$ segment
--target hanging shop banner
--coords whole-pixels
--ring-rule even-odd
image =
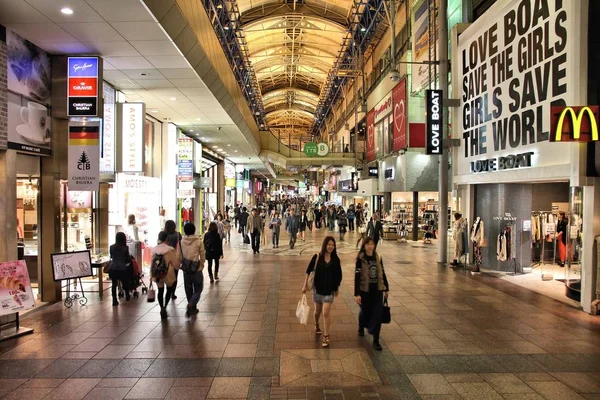
[[[520,154],[535,153],[530,166],[538,169],[527,174],[534,176],[550,166],[564,166],[568,177],[571,152],[550,143],[552,131],[551,123],[552,105],[580,104],[581,63],[588,55],[582,51],[582,13],[580,1],[499,0],[486,13],[467,28],[459,37],[457,57],[454,57],[453,78],[460,83],[460,110],[457,123],[462,128],[457,137],[461,138],[457,171],[466,180],[473,162]],[[581,109],[573,108],[573,115],[568,110],[563,119],[563,129],[571,127],[571,122],[585,129],[589,115],[580,114]]]
[[[311,157],[315,157],[316,156],[322,157],[326,156],[329,152],[329,146],[325,143],[321,142],[321,143],[308,142],[304,144],[304,152],[307,156]]]
[[[413,64],[411,64],[412,72],[412,92],[416,93],[420,92],[428,86],[432,76],[434,68],[429,61],[436,61],[436,51],[438,42],[436,34],[432,37],[430,33],[437,33],[437,19],[433,10],[436,10],[438,1],[421,0],[413,2],[412,17],[412,30],[413,34],[412,41],[412,46]]]
[[[600,108],[599,106],[568,107],[554,106],[551,109],[551,129],[550,142],[598,142],[599,138]]]
[[[202,172],[202,145],[198,142],[194,142],[194,173],[199,174],[203,173]]]
[[[431,155],[441,155],[443,152],[443,115],[442,111],[443,103],[443,90],[426,90],[426,154]]]
[[[366,158],[367,162],[375,160],[376,155],[375,154],[375,139],[374,135],[375,131],[374,120],[374,110],[371,110],[367,115],[367,123]]]
[[[91,276],[94,274],[93,273],[90,252],[87,250],[83,251],[78,251],[72,252],[51,254],[51,258],[53,269],[53,277],[54,281],[58,281],[68,279],[81,278]]]
[[[99,61],[98,57],[68,57],[68,67],[67,80],[68,84],[67,103],[67,116],[93,117],[98,116],[98,87],[99,83],[98,79],[99,65]]]
[[[193,182],[194,165],[193,160],[193,156],[194,142],[191,138],[182,136],[178,140],[178,181],[183,182]]]
[[[224,165],[225,173],[225,177],[226,179],[231,178],[235,179],[236,177],[235,165],[228,162],[225,162]]]
[[[51,66],[50,55],[35,45],[7,29],[6,33],[7,55],[7,71],[0,71],[0,75],[6,73],[8,89],[7,98],[7,113],[6,117],[8,133],[7,140],[7,147],[16,151],[29,154],[50,156],[52,152],[52,140],[50,111],[51,97]]]
[[[124,103],[119,105],[121,121],[122,153],[122,172],[143,172],[144,160],[144,122],[145,108],[143,103]]]
[[[236,179],[234,178],[226,178],[225,181],[225,187],[231,188],[235,188],[236,186]]]
[[[394,125],[393,132],[393,142],[392,151],[398,151],[407,148],[407,134],[406,130],[407,126],[407,101],[406,90],[407,80],[405,76],[394,88],[392,92],[393,114]]]
[[[78,122],[70,121],[69,125],[68,174],[69,179],[68,186],[69,191],[99,191],[100,157],[99,143],[100,131],[100,126],[99,122]]]
[[[18,312],[27,310],[35,307],[35,299],[33,294],[26,264],[23,259],[18,261],[13,261],[0,263],[0,316],[11,314]]]
[[[208,176],[209,177],[200,177],[200,188],[212,189],[212,177]]]
[[[103,88],[104,108],[102,130],[101,144],[100,173],[114,174],[115,170],[115,133],[116,129],[115,100],[115,89],[105,84]]]
[[[389,114],[392,110],[392,92],[390,92],[373,108],[374,114],[374,123],[378,122]]]

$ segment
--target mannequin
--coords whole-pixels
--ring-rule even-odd
[[[471,232],[470,239],[473,245],[474,255],[474,265],[473,272],[480,272],[480,267],[482,263],[482,247],[486,247],[486,243],[484,233],[484,223],[479,216],[477,217],[472,227]]]

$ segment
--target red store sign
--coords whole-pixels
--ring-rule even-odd
[[[407,101],[407,81],[405,77],[392,89],[393,117],[394,120],[393,125],[393,142],[392,151],[398,151],[407,148]]]

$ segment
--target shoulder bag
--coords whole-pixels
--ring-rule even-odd
[[[382,311],[381,321],[383,324],[387,324],[391,323],[391,313],[389,305],[388,307],[388,303],[387,299],[385,299]]]

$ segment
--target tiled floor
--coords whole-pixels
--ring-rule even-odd
[[[169,306],[169,318],[162,322],[155,303],[147,303],[144,296],[113,308],[108,297],[101,302],[91,296],[88,306],[65,310],[61,304],[50,305],[23,318],[22,324],[35,328],[35,335],[0,344],[0,397],[10,399],[223,399],[228,398],[273,399],[600,399],[600,320],[572,307],[487,274],[475,275],[436,266],[435,246],[386,242],[380,246],[391,287],[392,323],[382,328],[383,352],[373,353],[368,337],[361,338],[356,335],[357,308],[352,293],[355,251],[352,233],[339,247],[345,276],[341,293],[332,309],[331,349],[322,349],[311,325],[301,326],[294,315],[306,266],[325,234],[310,233],[306,242],[299,242],[294,250],[288,250],[284,233],[280,249],[265,249],[255,256],[236,234],[233,244],[227,246],[219,284],[205,285],[199,315],[186,319],[183,287],[178,288],[179,299]]]

